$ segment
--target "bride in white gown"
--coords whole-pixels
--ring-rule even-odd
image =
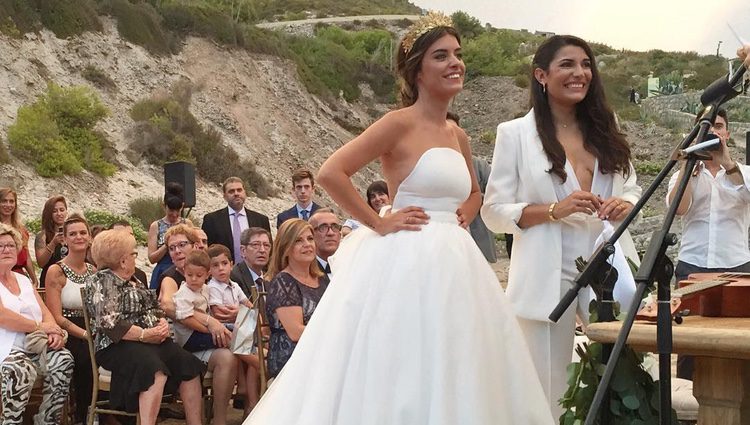
[[[448,17],[431,13],[416,23],[402,41],[398,60],[403,108],[389,113],[335,153],[323,164],[317,179],[338,204],[365,225],[345,238],[332,261],[333,279],[297,345],[293,355],[244,424],[249,425],[546,425],[555,424],[517,322],[494,273],[465,229],[480,207],[478,186],[471,170],[471,155],[466,133],[445,119],[450,100],[462,89],[464,70],[459,39]],[[350,175],[379,157],[394,199],[392,212],[378,216],[364,203],[350,181]]]

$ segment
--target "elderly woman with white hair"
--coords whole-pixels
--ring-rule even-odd
[[[155,424],[164,391],[171,392],[179,388],[181,398],[184,404],[187,424],[201,425],[202,402],[200,376],[204,369],[203,364],[191,354],[180,347],[171,340],[169,328],[155,296],[143,282],[131,279],[135,269],[136,241],[132,235],[123,230],[109,230],[101,233],[95,238],[92,247],[92,254],[100,270],[86,279],[86,308],[92,311],[95,327],[96,363],[112,372],[110,400],[114,407],[132,412],[138,411],[141,425]]]
[[[2,411],[0,415],[0,423],[7,425],[21,424],[24,410],[29,400],[31,391],[38,374],[44,374],[44,386],[42,402],[34,419],[35,424],[51,425],[61,423],[62,408],[67,398],[74,362],[71,353],[63,348],[68,334],[59,327],[27,276],[12,271],[22,244],[21,235],[10,226],[0,223],[0,300],[0,397],[2,401]]]

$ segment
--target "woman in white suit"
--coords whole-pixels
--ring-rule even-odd
[[[607,104],[592,50],[584,40],[571,36],[552,36],[539,47],[534,57],[531,84],[531,103],[533,108],[525,117],[499,124],[491,172],[481,213],[488,227],[494,232],[514,234],[507,292],[526,338],[536,367],[556,418],[563,412],[557,405],[566,388],[566,366],[570,362],[573,344],[576,307],[570,307],[557,324],[550,322],[548,316],[564,294],[572,285],[577,272],[574,261],[578,257],[588,258],[603,227],[603,220],[620,221],[631,211],[641,194],[630,159],[630,147],[623,133],[619,131],[613,111]],[[627,232],[619,240],[627,258],[638,260],[631,238]]]

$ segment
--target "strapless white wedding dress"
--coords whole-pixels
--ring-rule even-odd
[[[292,356],[244,425],[544,425],[555,424],[518,325],[496,277],[467,231],[458,226],[455,211],[470,193],[470,177],[462,154],[450,148],[431,148],[423,154],[408,177],[403,181],[394,200],[393,209],[416,206],[426,209],[431,221],[418,232],[403,231],[383,236],[363,227],[346,237],[332,260],[333,279],[306,328]]]

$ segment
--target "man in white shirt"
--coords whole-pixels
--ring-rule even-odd
[[[313,235],[315,240],[317,261],[320,269],[326,274],[329,280],[332,277],[330,265],[328,262],[330,256],[334,254],[338,248],[341,240],[341,222],[335,213],[329,208],[320,208],[311,216],[309,222],[313,229]]]
[[[719,150],[711,151],[711,160],[702,161],[697,164],[677,211],[681,218],[683,232],[675,275],[677,281],[684,280],[692,273],[737,271],[738,272],[750,272],[750,251],[748,247],[748,229],[750,222],[750,168],[731,159],[726,143],[729,138],[728,122],[726,111],[721,109],[711,130],[721,139]],[[692,379],[692,359],[681,355],[678,359],[677,376],[681,378]],[[669,183],[667,202],[668,206],[673,199],[680,179],[685,170],[684,163],[681,170],[673,175]]]
[[[675,273],[677,280],[684,280],[689,274],[701,272],[750,271],[750,252],[748,248],[748,227],[750,223],[750,190],[747,183],[750,176],[750,167],[742,165],[731,159],[726,143],[729,138],[729,134],[726,111],[722,109],[718,113],[712,132],[721,139],[720,149],[710,152],[713,159],[699,162],[694,171],[688,187],[677,210],[677,214],[682,216],[683,234]],[[673,175],[669,183],[667,202],[668,206],[675,194],[679,180],[684,170],[684,164],[683,169]]]

